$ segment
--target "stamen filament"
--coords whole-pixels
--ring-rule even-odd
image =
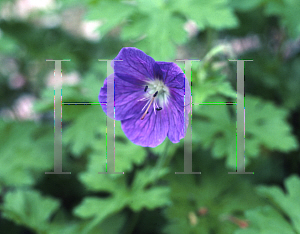
[[[153,96],[150,103],[147,108],[142,117],[141,118],[142,121],[145,117],[151,105],[154,100],[155,96]],[[156,93],[157,95],[157,92]]]
[[[149,99],[142,109],[142,111],[143,111],[150,101]]]

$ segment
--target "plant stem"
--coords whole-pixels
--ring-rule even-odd
[[[134,212],[134,213],[131,218],[130,220],[130,224],[126,233],[130,234],[133,233],[134,230],[139,219],[139,217],[140,213],[138,212]]]
[[[159,171],[165,166],[165,162],[169,162],[171,157],[168,156],[168,151],[170,144],[170,143],[168,140],[166,143],[163,151],[159,158],[159,159],[154,169],[155,170],[153,170],[156,175],[156,180],[158,179],[159,175]]]

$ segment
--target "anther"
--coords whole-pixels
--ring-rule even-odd
[[[158,93],[158,91],[156,91],[153,96],[154,97],[156,97]]]
[[[160,107],[155,109],[158,111],[162,110],[162,107]]]
[[[148,88],[148,86],[145,86],[144,92],[146,92]]]

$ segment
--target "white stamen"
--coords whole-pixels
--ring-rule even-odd
[[[148,105],[151,100],[149,99],[147,103],[145,105],[142,110],[143,111],[147,105]]]
[[[162,110],[159,108],[163,108],[166,104],[167,106],[169,95],[170,97],[170,92],[169,88],[165,85],[163,81],[158,79],[154,79],[156,80],[151,80],[147,81],[147,85],[146,86],[144,90],[143,88],[144,93],[144,97],[138,100],[139,101],[146,101],[147,99],[147,102],[143,108],[142,113],[146,107],[146,110],[141,119],[142,120],[144,119],[153,101],[153,109],[156,116],[157,109]]]
[[[150,107],[150,106],[154,100],[155,96],[153,96],[149,105],[148,106],[148,107],[145,112],[141,118],[142,121],[145,117]]]

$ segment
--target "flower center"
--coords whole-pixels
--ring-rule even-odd
[[[149,105],[148,106],[141,119],[142,120],[144,119],[152,103],[153,103],[153,108],[156,115],[156,111],[159,111],[163,109],[162,107],[166,106],[168,103],[168,99],[170,95],[169,90],[169,89],[164,83],[164,82],[158,79],[156,79],[148,82],[144,89],[145,94],[144,98],[143,98],[138,101],[143,101],[148,100],[148,101],[142,110],[142,112],[147,105]]]

